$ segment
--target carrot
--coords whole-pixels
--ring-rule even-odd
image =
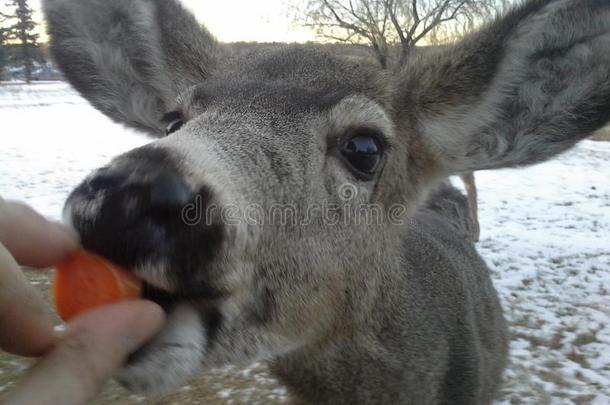
[[[61,318],[66,321],[85,311],[99,306],[116,302],[127,299],[133,299],[140,296],[142,285],[141,281],[134,275],[123,269],[94,254],[82,250],[70,255],[56,266],[53,289],[55,305]]]

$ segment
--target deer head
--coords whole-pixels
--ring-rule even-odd
[[[149,296],[165,305],[170,321],[159,337],[132,358],[122,377],[132,387],[151,390],[174,386],[202,368],[281,356],[341,330],[355,330],[369,322],[376,295],[401,269],[405,223],[436,182],[452,174],[537,163],[559,154],[607,123],[610,118],[610,4],[601,0],[531,0],[455,44],[412,56],[400,70],[387,73],[364,61],[349,60],[326,52],[323,46],[282,45],[258,48],[244,55],[217,41],[175,0],[45,0],[52,53],[69,81],[92,105],[116,121],[149,133],[156,140],[117,158],[88,177],[69,197],[64,214],[80,233],[84,246],[130,268],[149,284]]]

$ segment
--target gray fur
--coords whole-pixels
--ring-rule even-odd
[[[610,119],[610,83],[608,67],[610,63],[610,9],[604,0],[535,0],[526,2],[503,18],[451,47],[415,55],[404,69],[400,85],[395,88],[399,110],[412,112],[411,118],[433,148],[447,170],[461,172],[537,163],[552,155],[565,151],[577,141],[586,138]]]
[[[64,73],[76,89],[88,98],[94,106],[115,120],[152,133],[162,134],[165,128],[159,124],[159,116],[173,108],[176,97],[189,87],[206,79],[215,68],[217,55],[221,52],[211,35],[200,29],[193,16],[185,11],[180,4],[174,1],[154,0],[137,0],[133,1],[105,0],[78,2],[67,0],[44,1],[44,9],[49,22],[49,30],[55,55]],[[62,37],[60,45],[53,42]]]
[[[161,336],[132,357],[120,380],[136,390],[161,391],[176,387],[197,370],[266,359],[300,402],[317,403],[488,404],[494,398],[507,358],[507,331],[487,267],[472,245],[471,213],[463,195],[439,182],[449,174],[534,163],[554,157],[610,120],[610,3],[599,0],[532,0],[457,44],[415,55],[401,71],[386,74],[364,61],[332,55],[319,46],[279,45],[241,53],[216,42],[173,0],[47,0],[45,5],[54,56],[72,83],[93,105],[116,120],[161,136],[163,114],[177,111],[188,121],[178,132],[115,159],[105,170],[128,173],[128,185],[142,185],[161,169],[174,171],[208,206],[231,207],[241,214],[254,206],[262,209],[262,221],[229,221],[216,211],[205,216],[215,224],[176,225],[168,236],[155,228],[141,238],[165,237],[147,257],[135,257],[132,269],[150,284],[178,297],[185,290],[207,291],[167,309],[171,323]],[[99,171],[77,188],[67,202],[66,212],[86,243],[112,258],[142,247],[128,221],[107,220],[131,214],[108,216],[108,207],[120,207],[122,193],[92,190]],[[382,134],[384,156],[381,169],[370,180],[355,176],[335,149],[354,128],[374,129]],[[369,215],[379,206],[384,215],[375,224],[352,219],[362,204]],[[277,207],[294,208],[295,221],[270,221],[269,211]],[[404,208],[391,221],[393,208]]]

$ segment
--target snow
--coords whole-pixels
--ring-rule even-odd
[[[586,141],[571,151],[547,163],[525,169],[477,173],[477,184],[479,188],[482,238],[478,249],[492,269],[495,284],[500,293],[513,337],[511,348],[511,366],[507,372],[503,404],[530,403],[610,403],[610,144]]]
[[[482,235],[478,248],[492,269],[495,284],[500,294],[512,332],[511,361],[499,404],[610,404],[610,144],[585,141],[573,150],[547,163],[526,169],[483,172],[477,174]],[[0,194],[3,198],[23,200],[51,219],[60,219],[63,202],[70,190],[92,170],[106,163],[114,156],[148,142],[147,138],[114,124],[91,107],[64,83],[44,83],[31,86],[0,85],[0,114],[2,145],[0,152]],[[255,368],[242,371],[242,377],[250,379],[254,389],[265,389],[270,402],[285,401],[285,390],[273,383],[271,377]],[[218,387],[218,398],[250,397],[240,389],[233,387]]]
[[[0,153],[0,195],[6,199],[19,199],[27,202],[47,217],[57,220],[61,218],[61,209],[68,193],[91,171],[105,164],[118,154],[149,142],[148,138],[113,123],[90,106],[64,83],[46,83],[29,86],[5,85],[0,86],[0,120],[2,131],[2,149]]]

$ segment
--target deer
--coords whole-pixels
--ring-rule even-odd
[[[490,404],[499,390],[507,361],[508,331],[489,268],[464,233],[469,209],[464,197],[445,183],[450,175],[535,164],[559,155],[610,121],[610,2],[603,0],[528,0],[453,44],[412,57],[396,71],[388,72],[362,61],[345,59],[316,45],[284,44],[237,54],[230,45],[219,42],[177,0],[45,0],[44,5],[52,56],[69,82],[89,103],[115,121],[151,135],[152,142],[117,157],[88,176],[68,197],[62,215],[79,233],[83,247],[126,267],[145,282],[144,297],[161,304],[168,315],[165,327],[152,341],[131,355],[117,379],[133,391],[151,393],[171,391],[196,375],[221,366],[266,361],[297,403],[336,404]]]

